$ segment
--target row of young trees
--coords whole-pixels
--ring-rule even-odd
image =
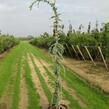
[[[69,48],[72,54],[76,59],[78,54],[79,55],[79,53],[76,47],[75,48],[77,52],[77,54],[74,53],[74,49],[73,51],[71,45],[75,46],[78,45],[79,45],[80,48],[83,53],[85,54],[84,50],[85,52],[84,46],[87,46],[91,54],[94,59],[99,59],[99,54],[97,46],[100,46],[103,52],[104,56],[108,58],[109,56],[109,23],[104,24],[100,29],[97,25],[97,23],[95,29],[93,30],[91,30],[91,27],[90,22],[88,28],[87,32],[82,32],[82,27],[79,27],[79,30],[75,31],[72,29],[72,25],[70,23],[69,28],[69,30],[67,35],[62,31],[63,29],[60,31],[60,41],[59,39],[60,43],[62,43],[65,47],[65,51],[67,51],[67,55],[70,55],[68,48],[69,46]],[[50,45],[52,45],[54,42],[54,38],[46,33],[45,35],[45,32],[44,35],[39,36],[41,37],[37,37],[30,41],[30,43],[36,46],[48,49]],[[68,46],[68,47],[66,47],[66,43]],[[78,57],[82,58],[81,57],[81,56]],[[86,58],[88,58],[87,55]]]
[[[13,37],[15,36],[6,35],[2,35],[1,33],[0,38],[0,53],[2,53],[7,50],[16,45],[19,43],[19,40],[15,38]]]

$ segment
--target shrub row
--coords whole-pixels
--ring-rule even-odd
[[[70,51],[71,49],[70,45],[75,45],[73,46],[78,45],[79,45],[80,48],[85,57],[88,59],[89,57],[87,54],[86,50],[85,50],[84,46],[87,46],[93,58],[96,59],[100,58],[100,54],[97,47],[100,46],[105,57],[109,57],[109,36],[107,35],[106,35],[99,33],[99,37],[97,38],[92,35],[94,34],[83,34],[78,37],[73,35],[72,35],[69,37],[67,37],[66,42],[68,44]],[[76,55],[80,55],[80,54],[75,46],[77,53]],[[77,57],[73,52],[75,51],[72,51],[73,55],[76,57]]]
[[[18,44],[19,42],[20,41],[12,36],[6,35],[0,35],[0,53],[2,53],[12,47]]]
[[[52,43],[53,45],[54,39],[53,37],[37,37],[39,38],[34,38],[34,39],[30,41],[30,43],[36,46],[43,48],[47,48],[48,49],[49,48]]]
[[[94,59],[101,59],[101,57],[97,47],[100,46],[102,50],[105,57],[105,58],[109,58],[109,31],[105,29],[102,31],[95,31],[88,33],[81,33],[83,32],[79,33],[78,32],[74,33],[70,33],[67,37],[67,35],[63,34],[60,35],[60,41],[59,39],[60,43],[62,43],[65,47],[65,51],[66,51],[65,55],[69,55],[70,56],[72,55],[74,57],[79,57],[80,59],[82,58],[77,48],[76,49],[76,45],[79,45],[80,49],[84,55],[86,59],[89,59],[89,57],[84,47],[85,46],[87,46],[91,54]],[[30,41],[30,43],[34,45],[40,47],[49,49],[47,48],[51,47],[49,46],[54,43],[54,37],[46,36],[47,37],[43,36],[40,36],[42,37],[37,37]],[[76,55],[74,51],[71,46],[71,45],[75,45],[74,46],[77,52],[77,53]],[[67,43],[68,47],[66,45]]]

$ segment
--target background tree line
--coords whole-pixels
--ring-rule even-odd
[[[2,53],[7,50],[11,48],[19,43],[19,40],[13,36],[11,35],[6,35],[0,34],[0,53]]]
[[[83,53],[86,57],[88,59],[89,59],[87,55],[86,55],[87,53],[85,51],[84,46],[87,46],[91,54],[94,59],[99,60],[100,55],[98,51],[97,47],[100,46],[103,52],[103,54],[105,58],[109,58],[109,23],[106,23],[101,26],[103,27],[99,27],[98,24],[98,22],[96,22],[96,25],[94,29],[91,29],[91,25],[90,21],[87,29],[87,32],[84,32],[82,31],[83,25],[80,25],[77,31],[73,29],[71,24],[69,24],[69,29],[66,35],[64,32],[64,25],[62,25],[60,32],[59,38],[61,39],[58,41],[64,45],[66,53],[63,54],[66,55],[71,56],[70,52],[69,54],[69,49],[70,51],[71,52],[73,57],[77,58],[78,56],[81,60],[81,56],[80,56],[78,51],[76,47],[74,46],[79,45],[80,48]],[[29,42],[34,45],[39,47],[48,49],[54,42],[54,40],[53,36],[49,35],[46,31],[44,34],[39,37],[36,37]],[[75,48],[77,52],[77,53],[76,55],[72,49],[72,45],[71,47],[72,44]],[[66,45],[67,43],[68,47]]]

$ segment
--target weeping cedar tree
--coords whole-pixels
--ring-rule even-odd
[[[47,3],[52,9],[54,15],[50,18],[53,19],[53,28],[54,36],[53,34],[55,41],[56,42],[52,45],[51,45],[50,49],[50,53],[52,54],[55,64],[54,68],[54,72],[56,77],[55,84],[55,86],[56,84],[55,89],[52,100],[50,101],[52,101],[50,105],[49,109],[62,109],[62,108],[66,106],[62,104],[61,103],[61,98],[62,100],[61,95],[62,89],[61,82],[61,78],[60,74],[62,65],[61,62],[63,60],[63,56],[62,56],[64,52],[64,49],[63,44],[62,46],[59,42],[59,38],[60,28],[61,26],[59,25],[60,21],[61,21],[59,16],[61,15],[59,14],[56,6],[56,0],[36,0],[30,5],[30,9],[32,9],[32,8],[35,4],[39,5],[41,1],[42,2]]]

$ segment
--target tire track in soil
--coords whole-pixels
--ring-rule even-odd
[[[39,69],[41,74],[43,77],[48,87],[53,94],[54,90],[54,87],[55,89],[54,84],[53,82],[50,81],[52,81],[48,75],[47,74],[43,64],[45,62],[43,61],[38,59],[32,54],[31,53],[32,58],[33,58],[35,63]],[[69,101],[65,100],[64,99],[63,97],[61,103],[64,104],[66,104],[68,106],[69,105]]]
[[[33,64],[30,56],[27,54],[27,61],[30,67],[31,72],[32,80],[34,84],[38,94],[39,94],[40,98],[40,103],[41,109],[47,109],[49,104],[48,100],[42,87],[39,79],[37,75],[36,76],[36,72]]]
[[[22,68],[22,69],[21,73],[22,71],[21,75],[20,86],[20,96],[19,109],[28,109],[28,94],[27,87],[26,83],[25,74],[24,68]],[[23,67],[24,67],[25,66],[21,66]]]
[[[68,87],[67,83],[64,80],[61,81],[62,82],[62,85],[64,89],[65,90],[70,93],[71,96],[73,96],[76,101],[78,101],[79,105],[84,108],[87,107],[87,104],[78,95],[77,92],[75,91],[76,90]],[[46,71],[44,71],[45,69],[44,69],[44,65],[46,68],[49,68],[48,70],[51,72],[54,72],[50,69],[50,64],[49,64],[44,61],[40,59],[40,60],[36,59],[36,57],[32,54],[33,57],[35,61],[35,64],[39,65],[39,68],[40,70],[43,71],[43,75],[46,75],[46,77],[44,76],[45,80],[48,80],[49,77],[47,77],[48,75],[46,74]],[[65,101],[62,101],[62,103],[65,103]],[[70,104],[67,102],[67,104]],[[54,76],[53,74],[51,73]],[[39,62],[38,62],[39,61]],[[41,69],[40,68],[41,68]],[[43,70],[42,69],[43,69]],[[47,78],[47,79],[46,78]],[[48,83],[49,84],[49,83]]]

